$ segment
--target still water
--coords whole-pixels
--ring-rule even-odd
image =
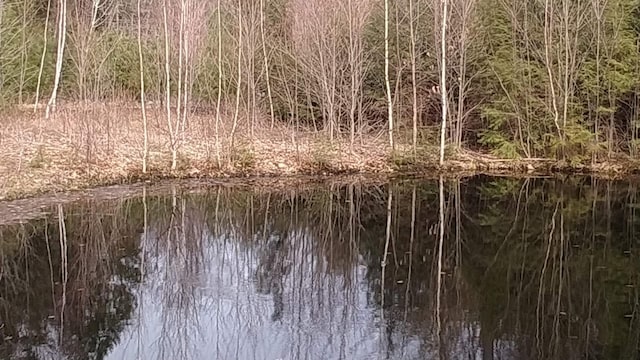
[[[405,181],[386,184],[356,182],[283,187],[204,187],[194,191],[176,185],[162,191],[144,189],[135,195],[106,200],[85,200],[48,206],[42,214],[6,221],[0,228],[0,359],[584,359],[639,359],[640,198],[636,184],[583,178],[557,179],[516,179],[479,177],[446,181]]]

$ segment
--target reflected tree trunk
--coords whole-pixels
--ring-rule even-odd
[[[551,225],[548,236],[548,240],[545,257],[538,284],[539,285],[536,312],[536,345],[538,354],[543,354],[542,343],[544,334],[543,333],[543,320],[546,316],[545,306],[543,296],[545,292],[545,278],[547,270],[548,269],[556,226],[556,219],[560,205],[560,200],[556,204],[551,221]]]
[[[405,323],[407,320],[409,305],[411,283],[411,279],[413,264],[413,250],[414,240],[416,236],[415,232],[416,228],[415,226],[416,218],[416,200],[417,196],[415,184],[412,189],[411,212],[411,219],[410,240],[408,256],[408,271],[406,283],[405,300],[405,308],[404,319]]]
[[[482,350],[482,360],[494,360],[494,341],[493,337],[492,330],[487,328],[488,324],[482,322],[480,332],[480,339]]]
[[[143,125],[143,149],[142,170],[143,174],[147,172],[148,153],[148,136],[147,119],[145,97],[145,89],[144,66],[143,60],[142,37],[142,30],[141,19],[142,15],[141,10],[141,0],[137,0],[137,39],[139,63],[140,91],[140,102]]]
[[[147,242],[149,230],[147,194],[147,190],[146,185],[143,185],[142,201],[143,203],[143,227],[142,240],[140,248],[140,284],[144,283],[146,272],[146,262]],[[144,312],[144,293],[142,285],[141,287],[140,285],[138,295],[138,322],[136,327],[137,333],[137,357],[141,358],[144,351],[142,347],[143,327],[142,321]]]
[[[387,200],[387,216],[385,238],[385,242],[382,262],[381,265],[382,269],[381,274],[380,290],[381,294],[381,317],[382,325],[380,328],[380,339],[381,343],[386,338],[385,331],[387,325],[384,321],[385,317],[384,311],[385,307],[385,284],[387,261],[388,255],[391,236],[392,214],[392,203],[393,199],[392,186],[393,185],[389,184]]]
[[[58,204],[59,235],[60,250],[61,270],[62,296],[60,312],[60,331],[59,336],[60,346],[62,346],[64,337],[65,308],[67,303],[67,293],[68,271],[68,262],[67,235],[64,217],[64,211],[62,205]]]
[[[436,332],[439,346],[438,347],[439,354],[441,359],[443,358],[446,351],[443,345],[442,318],[441,304],[442,300],[443,263],[443,250],[445,225],[444,204],[444,183],[443,176],[440,175],[438,184],[439,190],[439,223],[438,240],[437,263],[437,267],[436,304],[435,308],[436,326]]]

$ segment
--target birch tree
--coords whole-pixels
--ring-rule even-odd
[[[233,151],[236,130],[238,125],[239,109],[240,105],[240,101],[242,78],[243,35],[242,26],[243,28],[242,2],[238,0],[237,5],[238,38],[237,53],[237,63],[236,61],[237,71],[235,105],[233,117],[233,121],[232,128],[230,136],[230,151]]]
[[[265,73],[265,79],[266,83],[268,100],[269,104],[269,112],[271,120],[271,128],[273,128],[275,122],[274,107],[271,86],[270,76],[269,57],[267,52],[267,48],[265,24],[265,7],[264,0],[260,0],[260,30],[262,46],[264,67]]]
[[[219,134],[221,118],[221,111],[220,111],[222,96],[222,81],[224,74],[223,74],[222,51],[222,28],[221,13],[222,9],[221,4],[221,0],[217,0],[216,18],[217,22],[217,60],[218,74],[216,107],[215,120],[215,138],[216,156],[217,166],[221,167],[220,144],[220,138]]]
[[[164,46],[164,68],[165,72],[164,76],[165,88],[165,114],[169,131],[170,148],[172,155],[171,169],[172,171],[176,169],[177,161],[177,152],[174,129],[171,117],[171,86],[170,63],[170,42],[168,16],[167,14],[168,10],[168,4],[167,0],[163,0],[162,9],[163,28]]]
[[[142,21],[141,0],[137,0],[137,36],[138,54],[139,64],[140,86],[140,104],[143,123],[143,147],[142,170],[143,174],[147,172],[148,153],[148,126],[146,110],[145,95],[145,84],[144,69],[142,45]]]
[[[418,20],[415,9],[415,0],[409,0],[409,15],[410,37],[410,50],[411,72],[412,96],[412,143],[414,155],[415,155],[417,150],[418,116],[418,95],[416,73],[417,75],[416,62],[417,55],[416,52],[416,37],[414,25]]]
[[[164,51],[165,113],[169,132],[170,148],[172,156],[171,167],[172,171],[176,171],[178,151],[185,141],[185,137],[194,79],[196,70],[200,61],[200,54],[209,14],[209,3],[192,0],[163,0],[162,13],[162,22]],[[175,114],[172,114],[171,100],[172,98],[171,75],[172,64],[177,72],[175,100],[176,107]],[[171,61],[176,58],[177,64]]]
[[[448,100],[446,76],[447,76],[447,67],[446,63],[447,57],[447,41],[446,43],[447,29],[448,5],[449,0],[441,0],[442,6],[441,16],[440,37],[440,82],[441,106],[441,113],[442,119],[441,119],[440,142],[440,157],[439,162],[441,166],[444,164],[444,158],[445,140],[447,124],[447,114],[448,106],[447,102]]]
[[[34,113],[36,112],[39,105],[39,98],[41,86],[43,72],[44,68],[44,64],[46,56],[48,41],[49,22],[50,16],[51,0],[47,0],[47,3],[43,36],[43,48],[40,60],[36,89],[35,98],[34,109]]]
[[[389,54],[390,50],[389,37],[389,0],[385,0],[384,5],[384,39],[385,59],[385,63],[384,67],[385,71],[385,80],[386,96],[387,106],[388,128],[388,134],[389,144],[392,149],[394,148],[394,140],[393,131],[394,127],[393,116],[393,105],[390,82],[389,63],[390,63]]]
[[[349,122],[350,144],[352,147],[355,139],[356,127],[356,119],[360,119],[358,112],[362,102],[362,90],[364,78],[366,77],[366,69],[363,39],[363,34],[365,29],[368,24],[368,20],[372,9],[372,1],[368,0],[348,0],[342,1],[341,5],[346,7],[345,11],[346,17],[345,23],[347,24],[348,32],[348,62],[349,66],[348,70],[349,76],[348,105]]]
[[[455,20],[455,25],[449,20],[449,37],[453,43],[448,46],[449,48],[453,47],[456,54],[453,58],[456,76],[454,80],[457,87],[455,94],[448,94],[455,99],[449,103],[455,106],[455,117],[452,121],[451,126],[451,134],[452,142],[458,150],[462,144],[462,136],[465,123],[468,119],[469,113],[475,107],[469,107],[467,103],[472,82],[474,77],[478,75],[478,71],[470,75],[468,71],[469,62],[472,64],[478,60],[474,55],[471,48],[472,44],[476,42],[477,34],[475,32],[476,2],[479,0],[453,0],[451,4],[452,20]]]
[[[67,13],[67,0],[59,0],[58,9],[59,11],[58,18],[57,39],[58,37],[56,62],[54,80],[53,89],[45,111],[45,118],[48,119],[50,115],[51,110],[55,109],[56,105],[58,89],[59,89],[62,72],[63,59],[66,41]]]
[[[89,79],[89,72],[96,70],[92,56],[102,54],[95,54],[98,42],[95,36],[95,31],[99,23],[99,10],[105,10],[105,4],[99,0],[91,0],[90,2],[82,1],[76,1],[72,9],[69,39],[69,48],[70,58],[75,64],[77,88],[80,100],[84,102],[87,100],[87,83]]]

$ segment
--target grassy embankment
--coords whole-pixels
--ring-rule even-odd
[[[155,108],[149,108],[149,169],[145,175],[140,171],[143,149],[142,122],[139,108],[134,104],[103,104],[83,107],[75,104],[71,106],[59,106],[54,116],[48,120],[44,120],[41,112],[26,108],[5,111],[0,118],[0,200],[16,199],[40,194],[83,189],[99,186],[169,178],[220,178],[264,176],[326,175],[356,173],[392,175],[397,174],[431,174],[461,175],[477,173],[512,174],[588,173],[610,176],[626,175],[640,170],[640,164],[627,159],[619,159],[594,165],[568,164],[551,159],[501,159],[478,153],[448,153],[446,165],[438,167],[438,151],[436,147],[420,147],[415,153],[404,137],[398,136],[398,143],[393,151],[389,146],[385,134],[365,134],[357,137],[353,147],[346,138],[330,142],[323,133],[297,131],[291,127],[279,125],[272,129],[267,125],[255,125],[252,136],[249,128],[240,124],[236,132],[233,151],[230,147],[231,122],[223,121],[220,128],[220,167],[217,160],[213,114],[193,114],[179,151],[177,170],[172,171],[167,127],[162,110]]]

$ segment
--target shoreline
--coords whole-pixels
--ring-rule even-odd
[[[289,184],[323,182],[348,178],[363,178],[387,180],[397,178],[416,178],[433,179],[442,175],[446,180],[480,175],[518,177],[591,176],[602,179],[614,180],[624,178],[636,178],[640,173],[640,166],[631,163],[613,162],[604,162],[593,165],[570,165],[558,161],[543,159],[529,160],[493,159],[483,156],[475,160],[457,159],[446,161],[442,168],[438,163],[418,161],[414,162],[389,160],[385,163],[364,164],[360,166],[347,166],[340,164],[326,166],[299,168],[282,171],[260,168],[248,168],[223,171],[213,168],[203,168],[193,167],[172,171],[167,168],[152,168],[145,174],[138,168],[115,172],[92,165],[82,167],[55,168],[56,176],[46,173],[30,174],[31,185],[17,182],[9,186],[5,185],[0,192],[0,203],[73,193],[120,185],[131,186],[146,184],[159,184],[184,181],[204,185],[222,185]],[[0,183],[7,183],[6,175],[0,175]]]
[[[611,180],[626,179],[640,181],[640,169],[636,167],[626,167],[623,173],[620,162],[616,166],[580,167],[559,166],[558,162],[538,160],[533,161],[511,160],[504,160],[481,163],[472,163],[453,160],[441,168],[435,164],[412,170],[407,166],[402,170],[389,167],[390,171],[367,172],[366,169],[345,169],[335,172],[328,171],[287,174],[267,173],[220,174],[215,177],[210,175],[192,176],[187,172],[165,173],[151,173],[144,174],[132,172],[129,177],[115,178],[85,178],[77,176],[63,186],[59,184],[51,184],[29,193],[16,189],[15,196],[0,199],[0,225],[17,223],[29,218],[37,218],[47,213],[49,207],[55,204],[67,204],[85,200],[111,201],[141,196],[144,192],[148,196],[171,194],[176,186],[188,193],[204,191],[209,187],[236,188],[250,187],[259,191],[273,192],[299,190],[314,185],[328,185],[358,183],[364,183],[370,185],[381,185],[393,180],[407,181],[426,180],[435,180],[441,175],[448,180],[455,180],[480,175],[516,178],[543,178],[554,177],[561,179],[570,176],[593,176],[599,179]],[[538,164],[537,170],[533,171],[527,166],[534,162]],[[544,163],[545,167],[539,165]]]

